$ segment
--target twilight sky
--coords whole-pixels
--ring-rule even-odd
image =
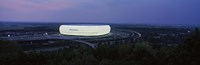
[[[200,25],[200,0],[0,0],[0,21],[8,21],[29,22],[64,22],[69,23],[67,22],[95,23],[130,23],[135,24],[139,23],[143,24],[196,24]]]

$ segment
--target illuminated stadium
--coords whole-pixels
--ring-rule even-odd
[[[111,29],[112,28],[108,25],[61,25],[59,28],[59,32],[63,35],[67,35],[82,36],[96,36],[105,35],[109,33],[110,33]]]
[[[110,25],[59,25],[55,27],[54,26],[51,32],[48,28],[48,30],[44,30],[47,28],[45,28],[41,31],[42,30],[36,31],[35,31],[34,27],[30,29],[33,29],[33,31],[26,31],[26,33],[20,31],[18,32],[10,33],[10,31],[4,33],[5,36],[0,36],[0,39],[7,40],[17,41],[20,44],[24,45],[23,47],[26,48],[30,48],[25,45],[34,46],[34,45],[31,44],[41,45],[40,44],[48,45],[55,44],[62,44],[66,45],[68,44],[63,44],[70,41],[70,45],[74,45],[76,46],[81,45],[83,44],[92,48],[94,48],[102,44],[109,44],[125,42],[126,41],[127,43],[132,42],[134,42],[136,39],[141,37],[141,34],[136,31],[127,29],[119,29],[115,27],[111,26],[113,27],[112,30]],[[49,26],[49,28],[51,27],[53,26]],[[38,29],[40,29],[39,28],[35,27]],[[58,42],[60,43],[55,43]],[[39,27],[41,28],[43,27]],[[64,45],[60,45],[62,46]]]

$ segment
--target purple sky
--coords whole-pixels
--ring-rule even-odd
[[[200,0],[0,0],[0,21],[9,21],[30,22],[64,22],[69,23],[67,22],[74,23],[72,22],[91,23],[130,23],[135,24],[139,23],[150,24],[200,24]]]

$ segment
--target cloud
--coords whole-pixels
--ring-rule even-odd
[[[1,6],[0,7],[1,9],[5,8],[3,9],[7,8],[6,9],[18,12],[29,12],[44,11],[58,10],[62,10],[63,9],[75,7],[82,3],[86,2],[85,1],[81,1],[77,2],[73,0],[1,0],[0,3]]]
[[[51,19],[56,17],[55,15],[51,15],[56,13],[58,13],[56,14],[61,13],[57,11],[59,11],[68,10],[72,8],[75,8],[79,6],[83,3],[85,3],[91,0],[83,0],[85,1],[79,0],[0,0],[0,20],[38,20],[36,21],[40,20],[44,20]],[[63,11],[62,13],[64,13]]]
[[[199,11],[200,11],[199,4],[200,0],[0,0],[0,20],[4,20],[31,21],[54,21],[75,22],[124,22],[128,23],[133,22],[131,23],[138,22],[146,22],[153,21],[151,22],[160,21],[164,21],[168,23],[170,21],[177,22],[177,21],[181,22],[185,21],[199,21],[200,14]]]

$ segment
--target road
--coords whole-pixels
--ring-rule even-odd
[[[83,40],[78,40],[74,39],[77,37],[68,36],[68,37],[61,35],[47,35],[43,36],[37,35],[39,36],[36,35],[34,36],[29,37],[31,36],[23,36],[9,37],[2,37],[0,38],[11,40],[28,40],[43,39],[57,39],[68,40],[77,42],[82,43],[89,46],[94,49],[96,48],[96,44],[91,43]],[[122,30],[120,31],[128,32],[132,34],[137,34],[132,36],[134,37],[137,38],[140,38],[142,36],[139,32],[130,30]],[[36,51],[51,51],[52,50],[65,48],[65,46],[61,46],[63,47],[57,47],[50,49],[36,49]]]
[[[57,47],[47,48],[36,49],[25,51],[23,52],[26,53],[33,52],[34,51],[38,52],[47,51],[54,51],[66,48],[69,48],[69,46],[61,46]]]
[[[88,42],[81,40],[75,40],[75,42],[79,42],[87,45],[94,49],[95,47],[96,49],[96,45],[89,42]]]

